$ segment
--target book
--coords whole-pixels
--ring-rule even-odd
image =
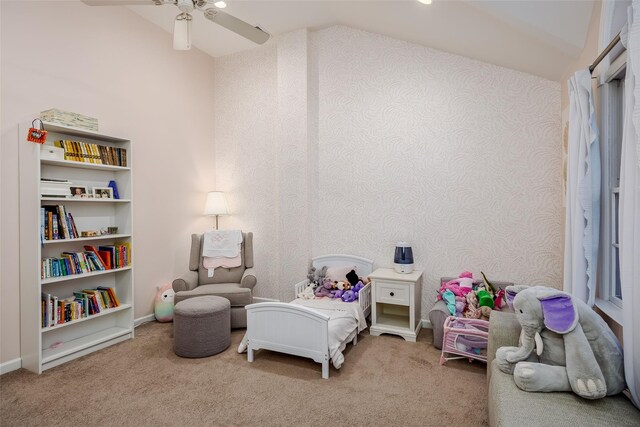
[[[53,240],[53,225],[52,227],[53,219],[53,214],[54,213],[49,210],[47,212],[47,240]]]
[[[51,295],[47,293],[41,292],[41,300],[44,304],[43,305],[42,314],[42,318],[41,326],[46,327],[50,326],[51,312],[52,312],[51,305]]]
[[[105,290],[108,292],[111,299],[114,303],[116,308],[117,307],[120,306],[120,303],[116,295],[115,289],[111,287],[98,287],[97,289],[101,290]]]
[[[74,236],[77,238],[79,235],[76,227],[75,222],[70,212],[69,215],[68,213],[69,218],[72,228]]]
[[[103,263],[105,267],[106,270],[114,268],[112,267],[111,252],[109,251],[102,250],[98,250],[98,254],[103,261]]]
[[[107,245],[103,246],[98,246],[99,251],[109,252],[109,262],[110,268],[119,268],[119,266],[117,262],[117,255],[116,247],[112,245]]]
[[[41,244],[43,244],[45,239],[45,216],[46,212],[43,206],[40,209],[40,238]]]
[[[59,220],[62,232],[61,235],[63,239],[71,239],[70,234],[68,228],[66,210],[65,212],[65,207],[62,205],[58,205],[57,207],[59,218]]]
[[[103,259],[98,250],[95,246],[90,245],[86,245],[82,247],[89,252],[93,252],[96,256],[97,257],[100,264],[103,268],[101,269],[109,269],[108,265],[105,259]]]
[[[58,215],[54,213],[52,213],[52,238],[53,240],[57,240],[59,239],[58,228]]]
[[[52,310],[53,312],[53,325],[57,325],[60,321],[58,309],[58,297],[54,295],[53,300]]]

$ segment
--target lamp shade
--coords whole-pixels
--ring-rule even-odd
[[[207,198],[205,207],[204,212],[205,215],[228,215],[229,211],[226,199],[224,192],[218,191],[212,191],[207,194]]]

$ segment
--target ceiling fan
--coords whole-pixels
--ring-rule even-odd
[[[198,10],[202,12],[206,18],[239,35],[258,44],[263,44],[270,38],[269,34],[257,26],[253,26],[235,17],[220,10],[226,6],[225,1],[209,0],[82,0],[83,3],[92,6],[133,5],[154,5],[159,6],[169,4],[177,6],[180,12],[175,19],[173,47],[177,50],[189,50],[191,47],[191,25],[192,17],[191,12]],[[215,7],[206,7],[212,3]]]

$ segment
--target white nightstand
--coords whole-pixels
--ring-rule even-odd
[[[383,333],[401,335],[405,340],[415,342],[421,327],[421,305],[422,271],[417,271],[407,274],[396,273],[393,269],[379,268],[368,276],[372,282],[372,310],[370,335],[377,336]]]

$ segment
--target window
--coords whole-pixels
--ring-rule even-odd
[[[624,107],[624,94],[626,67],[626,53],[623,53],[613,62],[605,73],[605,82],[601,87],[602,114],[601,127],[602,181],[601,204],[601,226],[598,294],[600,299],[607,301],[618,307],[622,308],[619,261],[619,241],[618,224],[620,171],[622,136],[624,119],[623,115]]]

